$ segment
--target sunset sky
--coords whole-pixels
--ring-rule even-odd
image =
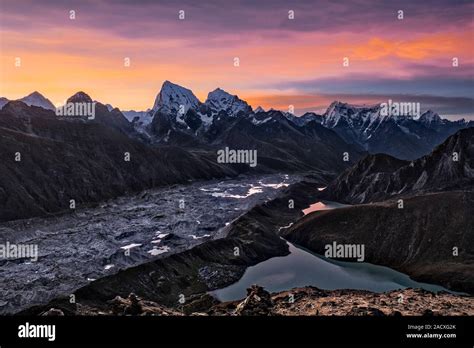
[[[168,1],[126,0],[65,1],[43,0],[0,0],[1,96],[11,99],[19,98],[37,90],[55,103],[60,103],[79,90],[83,90],[94,99],[127,110],[145,110],[151,107],[163,81],[168,80],[191,89],[202,102],[209,92],[218,86],[246,100],[254,107],[286,109],[292,103],[298,115],[308,110],[322,112],[334,99],[359,104],[372,104],[389,100],[420,101],[422,110],[432,109],[447,117],[474,119],[474,1],[374,1],[288,1],[250,1],[172,0]],[[178,19],[179,10],[184,10],[185,20]],[[343,57],[349,58],[349,67],[343,67]],[[15,58],[21,58],[21,67],[15,67]],[[397,10],[403,10],[404,19],[399,20]],[[130,67],[123,66],[126,57],[130,58]],[[76,19],[70,19],[70,10],[75,10]],[[458,58],[459,66],[453,67],[453,57]],[[288,19],[290,10],[294,11],[295,19]],[[240,58],[240,66],[234,66],[235,57]]]

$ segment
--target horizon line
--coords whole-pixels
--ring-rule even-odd
[[[326,113],[330,106],[334,103],[339,103],[348,105],[357,108],[365,108],[376,107],[388,101],[396,102],[397,97],[402,95],[394,95],[394,100],[390,99],[386,99],[381,102],[371,103],[356,103],[346,102],[341,99],[334,99],[325,107],[326,111],[322,113],[316,109],[319,109],[317,107],[311,108],[297,108],[295,105],[295,111],[300,109],[300,113],[285,111],[280,108],[271,107],[269,108],[265,108],[259,105],[255,107],[244,99],[239,97],[237,94],[233,94],[220,87],[218,87],[207,93],[210,93],[216,90],[220,90],[245,102],[254,110],[258,108],[262,108],[266,112],[273,110],[285,113],[290,113],[297,117],[300,117],[307,113],[313,113],[322,116]],[[451,120],[464,120],[468,121],[472,118],[474,118],[473,113],[464,113],[452,114],[440,113],[433,108],[427,107],[420,112],[420,116],[426,112],[431,111],[439,115],[441,118]],[[61,102],[54,103],[43,93],[39,92],[37,89],[20,98],[12,99],[2,96],[0,98],[4,98],[9,101],[18,101],[31,95],[36,93],[38,94],[50,102],[53,106],[57,108],[65,105],[68,99],[80,93],[83,93],[90,97],[90,95],[82,89],[76,92]],[[116,108],[122,112],[146,112],[153,109],[153,107],[142,110],[129,109],[121,108],[110,103],[104,102],[91,98],[95,102],[97,102],[105,106],[110,106],[115,109]],[[165,83],[169,83],[191,91],[201,105],[207,101],[207,97],[203,103],[200,98],[195,95],[192,89],[183,86],[167,80],[163,80],[162,86],[155,99],[161,92]],[[419,95],[419,97],[435,97],[437,96],[423,95]],[[383,97],[373,93],[372,97]],[[283,94],[280,96],[291,97],[291,95]],[[314,96],[326,96],[322,93]],[[401,102],[409,102],[407,101],[398,101]],[[442,99],[446,97],[438,97]],[[292,104],[287,105],[292,107]],[[344,96],[344,94],[339,95]]]

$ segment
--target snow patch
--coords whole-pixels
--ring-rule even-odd
[[[178,113],[179,111],[183,111],[182,115],[186,113],[190,108],[197,108],[200,103],[196,96],[195,96],[191,90],[170,82],[166,80],[163,84],[161,89],[155,100],[152,110],[155,111],[159,110],[164,112],[173,113]],[[176,120],[179,122],[184,122],[181,118],[177,116]],[[179,109],[183,106],[182,110]]]
[[[159,248],[157,247],[153,247],[153,249],[149,250],[148,253],[149,253],[153,256],[156,256],[167,252],[171,250],[170,249],[168,246],[164,246]]]
[[[133,243],[125,246],[122,246],[121,249],[128,250],[132,249],[133,248],[141,246],[142,244]]]
[[[252,118],[251,122],[255,125],[260,125],[265,123],[271,120],[272,118],[273,117],[268,117],[263,120],[258,120],[254,118]]]
[[[225,91],[219,88],[218,88],[213,91],[209,93],[207,99],[204,104],[208,106],[212,110],[216,113],[220,111],[224,111],[231,116],[235,116],[241,111],[246,112],[251,111],[251,107],[244,101],[239,98],[235,95],[232,95]]]

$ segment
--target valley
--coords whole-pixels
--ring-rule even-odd
[[[351,346],[471,346],[474,341],[474,73],[473,28],[474,0],[391,1],[361,0],[234,1],[106,0],[0,0],[0,348],[43,345],[102,346],[276,347]]]
[[[18,220],[0,224],[0,244],[6,241],[13,244],[29,244],[37,246],[39,253],[38,260],[22,259],[0,261],[1,292],[0,313],[16,311],[28,306],[47,302],[57,296],[66,295],[96,279],[113,274],[123,269],[161,257],[187,250],[201,243],[220,237],[220,231],[255,205],[274,198],[280,190],[297,181],[299,176],[277,175],[246,177],[221,181],[207,181],[144,191],[136,195],[122,197],[104,202],[98,206],[79,210],[74,213],[52,218],[37,218]]]

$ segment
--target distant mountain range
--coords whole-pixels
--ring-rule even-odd
[[[310,172],[332,177],[360,159],[363,153],[359,148],[348,145],[334,132],[315,122],[299,127],[277,111],[253,114],[250,106],[234,97],[227,97],[222,90],[211,91],[207,104],[201,104],[189,93],[180,96],[181,88],[166,82],[155,103],[153,117],[146,127],[137,127],[135,118],[130,122],[118,108],[95,101],[95,118],[58,116],[48,100],[37,92],[18,101],[7,101],[0,111],[0,159],[3,165],[0,169],[0,221],[69,212],[69,200],[74,198],[78,206],[153,187],[193,180],[236,176],[241,173]],[[216,150],[226,146],[239,149],[258,149],[258,165],[253,169],[245,164],[226,164],[217,162]],[[67,99],[67,104],[77,105],[94,102],[85,92],[79,92]],[[350,161],[343,161],[344,152],[350,153]],[[178,113],[184,104],[185,115]],[[127,153],[131,161],[124,160]]]
[[[55,107],[51,101],[43,96],[38,92],[36,91],[18,100],[23,102],[29,106],[34,106],[41,107],[48,110],[55,110]],[[9,101],[7,98],[1,97],[0,98],[0,109],[4,107]]]
[[[332,103],[323,115],[310,112],[298,117],[290,113],[271,109],[266,111],[259,107],[255,110],[245,101],[219,88],[209,93],[207,99],[202,103],[191,90],[165,80],[154,102],[153,107],[145,111],[120,111],[135,131],[152,143],[175,145],[186,147],[201,147],[225,145],[234,146],[253,146],[270,155],[280,155],[284,159],[290,160],[295,154],[281,153],[282,149],[266,148],[262,143],[268,143],[268,137],[277,137],[276,142],[287,142],[290,152],[299,152],[291,145],[304,146],[304,151],[311,151],[313,145],[317,145],[322,153],[328,151],[323,147],[336,138],[327,139],[328,135],[320,126],[332,130],[357,153],[364,151],[371,153],[384,153],[400,159],[410,160],[418,158],[431,152],[433,148],[460,129],[474,126],[474,122],[465,120],[451,121],[441,118],[435,111],[428,110],[419,117],[407,116],[383,116],[381,105],[370,106],[356,106],[336,101]],[[27,104],[53,110],[52,102],[37,92],[19,100]],[[3,97],[0,101],[0,108],[9,101]],[[339,152],[344,149],[341,145],[334,144]],[[313,165],[311,159],[305,158],[309,166]],[[303,170],[306,166],[299,162],[298,166]],[[115,108],[111,105],[107,105],[110,112]],[[122,120],[122,128],[128,128]]]
[[[144,116],[138,118],[137,128],[145,126],[148,135],[156,142],[173,143],[177,142],[183,145],[212,144],[223,140],[219,136],[223,127],[227,129],[239,123],[241,119],[246,119],[255,126],[270,129],[278,126],[285,119],[298,127],[303,127],[311,123],[316,123],[333,130],[347,143],[370,153],[385,153],[401,159],[415,159],[430,152],[433,148],[459,129],[474,126],[473,122],[445,120],[431,110],[424,113],[418,118],[410,116],[382,116],[380,105],[369,107],[359,107],[340,102],[333,102],[324,114],[308,113],[298,117],[290,113],[274,110],[265,111],[259,107],[255,111],[243,100],[220,89],[210,92],[206,101],[202,104],[190,90],[166,81],[156,99],[153,109],[147,112],[147,122],[140,123]]]
[[[430,154],[413,161],[405,161],[383,154],[369,155],[347,170],[331,183],[321,194],[322,198],[345,203],[356,204],[375,202],[397,197],[430,192],[448,191],[460,189],[474,190],[474,128],[471,127],[460,131],[450,137],[442,144],[437,147]]]
[[[375,155],[360,162],[332,184],[338,186],[331,190],[333,197],[338,191],[345,200],[361,203],[376,198],[379,193],[391,195],[430,185],[443,188],[457,183],[456,177],[465,177],[465,173],[457,173],[445,157],[431,161],[425,158],[411,163],[403,162],[429,153],[449,136],[460,129],[472,127],[474,122],[444,120],[430,110],[418,118],[382,116],[380,107],[358,107],[334,101],[324,115],[308,113],[300,117],[273,109],[266,111],[259,107],[254,111],[247,102],[218,88],[209,93],[205,102],[200,102],[190,90],[165,80],[152,108],[146,111],[123,111],[96,101],[94,119],[79,117],[59,117],[53,111],[56,107],[37,91],[17,101],[0,100],[0,150],[4,165],[0,177],[0,201],[5,202],[0,219],[11,219],[60,211],[67,207],[68,197],[74,197],[85,202],[96,201],[128,192],[162,184],[195,179],[237,175],[241,173],[310,172],[329,177],[335,177],[369,153],[382,153],[388,155]],[[240,150],[258,150],[258,164],[255,169],[243,164],[217,164],[216,151],[225,147]],[[79,92],[68,99],[66,103],[92,103],[93,99],[83,92]],[[131,152],[135,165],[130,167],[123,159],[124,152]],[[437,168],[432,176],[425,177],[423,165]],[[15,152],[22,152],[22,164],[13,162]],[[471,153],[462,150],[460,160],[462,164]],[[382,162],[390,172],[375,172]],[[77,186],[82,180],[86,180],[87,185]],[[392,169],[398,169],[399,176],[392,173]],[[25,167],[19,172],[18,165]]]
[[[190,90],[165,80],[151,110],[144,111],[121,111],[113,106],[97,103],[98,112],[93,122],[110,126],[133,138],[150,145],[168,145],[210,151],[227,147],[235,149],[249,149],[258,151],[258,170],[266,172],[278,171],[299,172],[315,170],[327,171],[336,174],[360,158],[364,151],[360,146],[349,145],[333,131],[322,126],[315,120],[307,119],[307,123],[294,122],[295,117],[276,110],[254,113],[252,109],[245,101],[218,88],[209,93],[206,101],[202,104]],[[92,98],[80,91],[67,102],[92,102]],[[342,161],[344,153],[348,153],[348,161]],[[76,118],[72,121],[78,122],[83,120]],[[45,103],[37,101],[39,106]]]
[[[474,126],[474,121],[468,122],[464,120],[454,121],[443,119],[430,109],[417,118],[410,116],[382,116],[380,105],[369,107],[359,107],[339,102],[333,102],[322,117],[322,124],[327,127],[336,131],[346,142],[360,145],[370,153],[385,153],[401,159],[415,159],[431,152],[433,148],[441,143],[450,135],[461,129]]]

